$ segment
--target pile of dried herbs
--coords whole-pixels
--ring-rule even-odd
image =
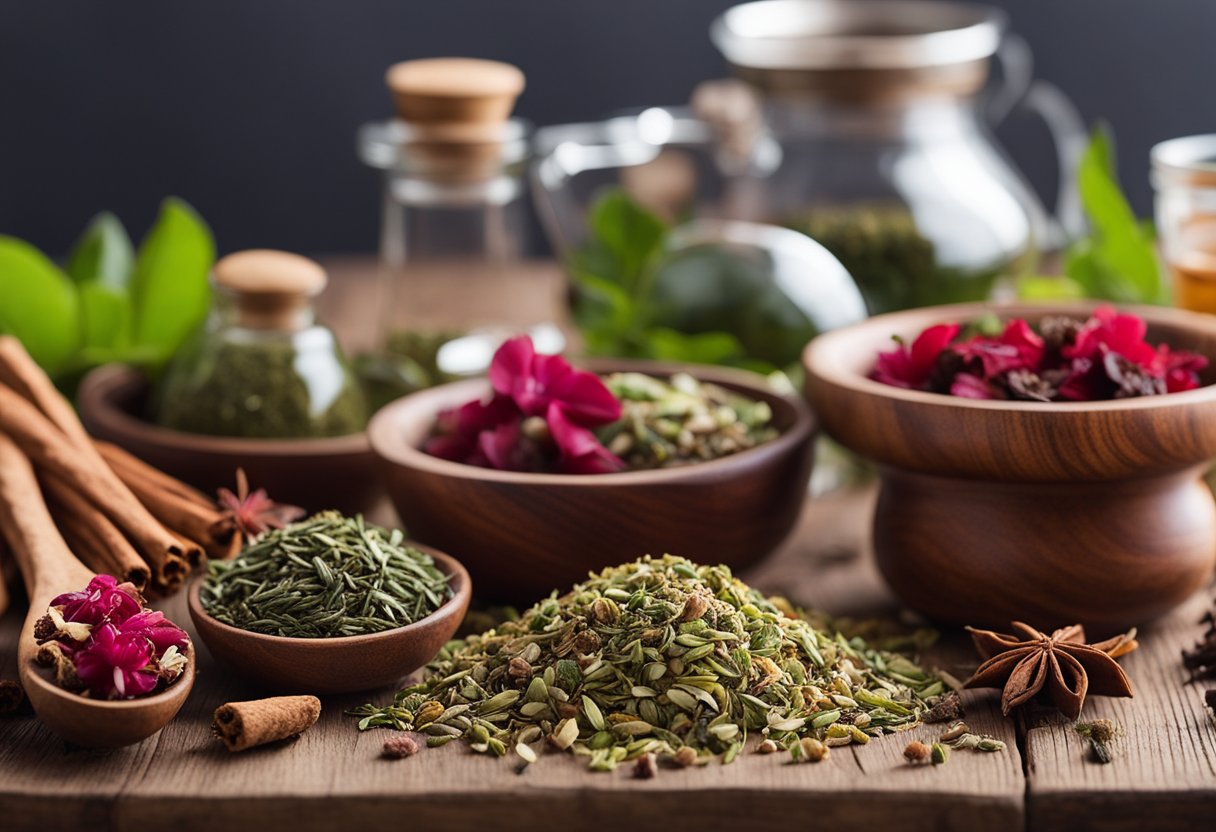
[[[621,419],[596,430],[597,437],[614,454],[622,458],[630,470],[672,467],[710,460],[740,452],[776,438],[779,432],[772,424],[772,410],[766,402],[753,400],[718,385],[700,381],[687,374],[675,374],[669,381],[639,373],[615,373],[604,378],[607,387],[622,404]]]
[[[389,531],[364,522],[361,516],[350,519],[332,510],[269,532],[231,561],[211,561],[209,575],[200,592],[203,610],[223,623],[254,632],[294,638],[325,638],[368,634],[411,624],[435,611],[452,596],[448,578],[424,551],[403,545],[404,534],[398,530]]]
[[[424,733],[433,747],[462,737],[477,751],[502,756],[512,747],[526,763],[537,759],[534,744],[545,738],[551,746],[587,757],[592,770],[607,771],[627,760],[653,756],[682,765],[705,763],[720,753],[724,763],[734,760],[751,734],[764,738],[801,759],[804,738],[829,746],[868,742],[870,737],[914,726],[932,699],[946,692],[945,682],[906,659],[816,629],[804,619],[786,616],[781,608],[737,579],[723,566],[701,566],[670,554],[607,569],[558,598],[555,594],[499,628],[450,643],[429,667],[428,679],[397,694],[393,705],[356,708],[360,730],[381,726]]]

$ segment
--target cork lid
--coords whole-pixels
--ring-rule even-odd
[[[510,64],[489,60],[451,57],[406,61],[391,66],[385,77],[398,113],[403,120],[414,124],[501,123],[508,119],[518,97],[525,88],[525,77],[521,70]]]
[[[240,251],[221,258],[212,269],[215,285],[233,295],[240,325],[265,329],[293,329],[300,325],[311,306],[311,299],[320,293],[327,285],[327,274],[319,264],[305,257],[289,252],[265,249]]]

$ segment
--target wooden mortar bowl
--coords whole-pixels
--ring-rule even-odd
[[[471,598],[471,581],[465,568],[450,556],[429,547],[408,542],[431,555],[439,569],[450,576],[454,596],[433,613],[409,625],[367,635],[327,638],[288,638],[247,631],[218,621],[203,609],[200,598],[202,582],[208,578],[205,572],[192,581],[188,591],[188,609],[200,638],[216,660],[230,666],[266,688],[287,694],[342,694],[389,687],[429,663],[456,632],[465,615]]]
[[[817,337],[804,352],[808,397],[829,436],[881,466],[881,490],[873,522],[874,547],[881,572],[896,595],[910,607],[943,622],[1005,628],[1013,618],[1046,629],[1080,622],[1096,635],[1109,634],[1160,616],[1190,596],[1210,577],[1216,557],[1216,503],[1201,477],[1216,453],[1216,375],[1209,365],[1199,389],[1182,393],[1104,402],[1049,403],[974,400],[892,387],[867,378],[880,351],[891,349],[893,335],[910,341],[932,324],[969,321],[987,313],[1036,321],[1051,314],[1087,318],[1094,303],[1042,305],[962,305],[935,307],[885,315]],[[1216,358],[1216,317],[1166,308],[1140,307],[1128,309],[1148,321],[1150,341]]]
[[[348,515],[370,510],[383,494],[375,459],[365,433],[329,438],[295,439],[266,439],[209,436],[167,429],[142,418],[149,386],[140,372],[122,365],[106,365],[90,372],[82,381],[76,398],[82,421],[91,436],[114,443],[148,463],[214,496],[219,487],[234,489],[236,468],[244,468],[252,488],[264,488],[276,502],[302,506],[310,513],[334,508]]]
[[[787,537],[802,510],[812,463],[813,418],[802,401],[772,392],[758,375],[720,368],[620,361],[589,364],[596,372],[635,371],[663,377],[682,371],[769,403],[781,435],[770,442],[732,456],[679,468],[594,475],[537,474],[492,470],[435,458],[420,450],[441,411],[486,395],[490,388],[486,380],[461,381],[411,394],[384,407],[368,425],[372,447],[382,461],[388,493],[411,536],[460,555],[478,585],[479,598],[530,603],[556,589],[563,590],[594,572],[649,554],[678,553],[699,562],[744,567],[763,559]]]

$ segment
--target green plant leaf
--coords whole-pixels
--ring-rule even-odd
[[[125,290],[131,279],[135,258],[134,248],[128,235],[120,220],[111,212],[106,211],[95,216],[74,246],[67,263],[67,272],[77,283],[96,282],[116,290]]]
[[[1079,167],[1078,186],[1082,203],[1093,227],[1092,237],[1075,242],[1066,255],[1066,274],[1085,289],[1086,296],[1122,301],[1160,303],[1168,301],[1168,290],[1156,252],[1151,227],[1137,219],[1118,184],[1111,137],[1107,128],[1100,126],[1095,130]]]
[[[16,336],[39,365],[51,375],[55,375],[69,363],[80,344],[80,324],[79,303],[75,287],[65,274],[34,246],[13,237],[0,236],[0,330]]]
[[[744,353],[742,346],[736,336],[723,332],[714,332],[691,335],[665,328],[657,327],[646,330],[645,337],[651,349],[653,358],[667,361],[688,362],[708,364],[720,364],[741,359]]]
[[[1017,281],[1017,289],[1018,297],[1023,300],[1053,300],[1076,299],[1085,297],[1085,288],[1075,280],[1065,276],[1026,276]]]
[[[99,281],[90,281],[78,285],[80,303],[82,346],[118,348],[129,341],[131,304],[126,292]]]
[[[165,200],[157,221],[143,241],[137,256],[131,287],[133,313],[132,344],[155,349],[165,361],[205,316],[210,300],[208,273],[214,260],[214,243],[209,228],[184,201],[172,197]]]
[[[667,230],[666,224],[659,218],[644,209],[622,190],[613,190],[600,197],[592,207],[589,222],[592,233],[605,252],[611,256],[615,266],[615,274],[601,276],[617,280],[628,291],[635,290],[651,263],[661,250]]]

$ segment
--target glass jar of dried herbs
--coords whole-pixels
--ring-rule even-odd
[[[368,415],[363,393],[329,329],[316,323],[312,300],[326,285],[326,272],[316,263],[286,252],[245,251],[221,259],[214,268],[216,302],[208,322],[181,350],[169,367],[155,395],[155,421],[167,427],[192,433],[253,438],[308,438],[354,434],[364,429]]]
[[[502,757],[512,748],[526,764],[537,758],[533,745],[545,738],[551,746],[585,756],[592,770],[609,771],[624,761],[654,754],[683,766],[707,762],[717,753],[728,763],[740,753],[750,734],[764,739],[763,750],[785,749],[797,760],[805,759],[806,739],[827,747],[867,743],[871,737],[913,726],[932,702],[949,691],[945,681],[905,657],[876,650],[861,641],[819,630],[801,615],[735,579],[726,566],[702,566],[669,554],[607,569],[559,597],[555,594],[500,627],[450,643],[429,667],[426,681],[398,693],[392,705],[358,707],[359,728],[387,727],[426,734],[432,747],[463,737],[473,750]]]
[[[234,559],[212,561],[199,597],[204,610],[218,621],[249,631],[291,638],[323,638],[363,635],[405,626],[432,614],[452,596],[448,578],[425,551],[406,545],[401,530],[390,531],[335,512],[325,512],[281,529],[270,531]]]

